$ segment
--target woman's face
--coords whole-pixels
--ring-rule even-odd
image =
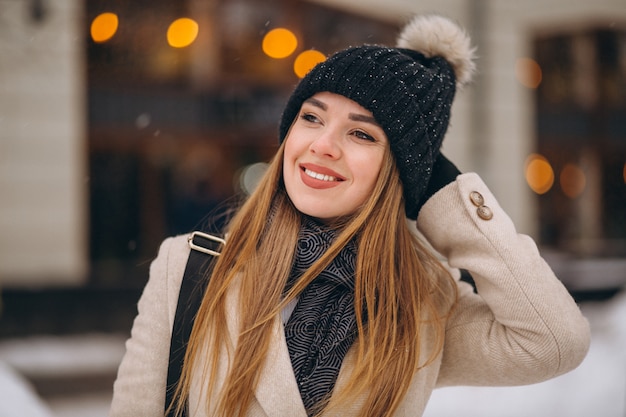
[[[367,199],[372,192],[383,163],[388,141],[383,129],[375,120],[370,112],[355,102],[343,96],[327,92],[320,92],[304,102],[286,138],[283,163],[283,175],[287,192],[295,207],[304,214],[326,221],[354,213]]]

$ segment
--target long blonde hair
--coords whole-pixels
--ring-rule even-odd
[[[224,417],[245,416],[254,396],[254,390],[267,353],[274,321],[283,307],[300,293],[332,260],[353,237],[358,246],[355,277],[355,308],[359,335],[354,345],[356,359],[348,381],[320,406],[319,414],[360,398],[365,398],[359,416],[392,416],[407,391],[415,372],[435,359],[443,347],[445,318],[456,300],[456,287],[451,277],[437,260],[415,237],[408,227],[405,216],[402,187],[394,160],[388,147],[379,177],[371,196],[355,214],[342,222],[341,231],[329,249],[296,283],[285,296],[284,288],[291,269],[302,216],[289,200],[282,179],[283,143],[256,190],[228,224],[228,241],[216,264],[194,324],[175,398],[176,411],[180,413],[189,397],[192,375],[201,369],[202,380],[207,382],[206,399],[217,394],[217,415]],[[239,286],[240,333],[235,337],[236,345],[232,345],[226,322],[225,296],[236,279]],[[218,366],[222,366],[224,348],[228,354],[228,371],[222,388],[215,383]],[[425,359],[420,349],[423,335],[428,326],[435,340]],[[201,354],[207,346],[210,353],[207,358]]]

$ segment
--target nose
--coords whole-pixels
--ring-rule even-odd
[[[335,159],[341,155],[341,149],[339,137],[339,133],[334,129],[330,127],[326,127],[311,143],[309,149],[311,152],[319,156],[329,157]]]

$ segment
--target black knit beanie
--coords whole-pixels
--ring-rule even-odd
[[[317,93],[326,91],[342,95],[356,102],[370,111],[386,133],[397,165],[403,186],[406,214],[408,218],[416,219],[424,192],[431,176],[433,164],[438,154],[449,123],[450,111],[457,86],[461,86],[470,81],[474,68],[473,57],[474,51],[465,32],[452,21],[438,15],[428,15],[415,17],[402,31],[395,48],[373,45],[365,45],[346,49],[336,53],[312,69],[298,84],[287,103],[280,124],[279,139],[283,142],[304,101]]]

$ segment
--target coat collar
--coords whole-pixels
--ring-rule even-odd
[[[272,335],[266,359],[266,363],[260,375],[256,390],[256,397],[261,406],[269,417],[289,416],[302,417],[307,416],[296,381],[287,347],[282,321],[277,317],[272,326]]]
[[[279,315],[273,321],[271,329],[272,335],[268,349],[265,365],[261,371],[255,392],[256,399],[263,410],[268,417],[280,417],[284,416],[307,417],[294,374],[286,342],[284,328]],[[226,299],[227,323],[233,347],[236,343],[236,338],[239,332],[239,290],[238,285],[233,285],[233,291],[229,291]]]
[[[272,336],[268,348],[266,363],[260,374],[255,394],[256,399],[266,417],[307,417],[294,374],[286,342],[284,328],[281,317],[277,315],[274,320],[271,327]],[[419,371],[419,376],[414,379],[396,415],[420,415],[424,410],[428,399],[435,385],[442,358],[441,352],[434,362]],[[236,343],[236,336],[239,332],[239,286],[237,281],[226,295],[227,323],[233,347]],[[349,351],[343,361],[338,377],[335,389],[340,389],[344,387],[355,364],[356,358],[356,353],[354,345]],[[363,405],[365,400],[365,394],[346,407],[331,414],[335,416],[356,415]],[[433,347],[432,335],[426,328],[421,339],[421,352],[430,352]],[[220,374],[220,383],[224,382],[225,374]]]

